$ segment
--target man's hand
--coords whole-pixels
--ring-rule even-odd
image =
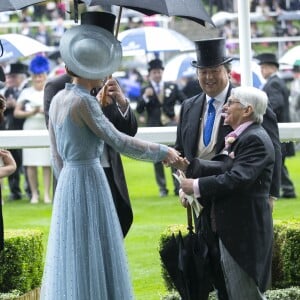
[[[184,193],[188,195],[192,195],[194,192],[193,187],[193,183],[194,179],[184,178],[186,179],[182,179],[180,186]]]

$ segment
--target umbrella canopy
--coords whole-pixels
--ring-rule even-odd
[[[194,43],[181,34],[173,30],[159,27],[141,27],[127,30],[119,33],[118,38],[121,42],[123,50],[123,55],[126,56],[144,55],[150,52],[180,51],[192,51],[196,49]]]
[[[0,58],[0,62],[14,61],[22,57],[26,57],[38,53],[43,52],[47,52],[53,50],[52,47],[49,47],[39,42],[32,38],[19,34],[0,34],[0,40],[2,44],[3,48],[3,54]],[[0,54],[1,56],[1,49]]]
[[[87,6],[102,5],[115,5],[135,10],[147,15],[160,14],[171,16],[176,16],[185,18],[196,22],[204,26],[206,22],[214,25],[209,15],[206,11],[201,1],[197,0],[154,0],[150,1],[132,0],[74,0],[75,12],[77,9],[77,4],[84,2]],[[37,3],[44,2],[46,0],[2,0],[0,3],[0,11],[18,10]]]
[[[298,46],[296,46],[290,49],[279,59],[279,63],[287,65],[292,66],[294,65],[295,61],[300,59],[300,45]]]
[[[168,16],[176,16],[185,18],[196,22],[202,25],[205,25],[205,22],[209,23],[213,26],[213,23],[209,15],[206,11],[201,1],[197,0],[154,0],[149,1],[133,0],[82,0],[88,5],[115,5],[135,10],[147,15],[151,15],[159,13]]]
[[[44,0],[6,0],[4,1],[0,1],[0,12],[14,10],[18,10],[29,6],[38,3],[46,1]]]
[[[163,75],[163,80],[166,81],[176,81],[182,79],[180,78],[196,75],[196,69],[191,65],[191,61],[196,60],[196,56],[195,52],[190,52],[192,53],[186,53],[177,55],[171,59],[166,63]]]

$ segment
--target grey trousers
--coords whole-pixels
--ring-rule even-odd
[[[260,291],[253,279],[243,270],[240,267],[235,261],[229,253],[219,238],[219,243],[221,258],[221,264],[223,271],[226,287],[228,294],[229,300],[266,300],[266,298]]]

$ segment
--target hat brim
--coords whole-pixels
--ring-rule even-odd
[[[221,62],[214,64],[198,64],[198,61],[192,61],[191,64],[193,67],[198,68],[208,68],[217,67],[221,65],[225,64],[232,61],[234,59],[230,57],[226,58]]]
[[[76,75],[86,79],[94,79],[92,80],[103,79],[117,70],[121,62],[122,56],[122,50],[120,42],[108,31],[95,25],[80,25],[72,28],[65,32],[61,39],[59,49],[63,60],[68,69]]]

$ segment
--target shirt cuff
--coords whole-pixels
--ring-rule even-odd
[[[193,187],[194,195],[196,198],[200,198],[201,196],[199,187],[198,183],[199,179],[194,179],[193,182]]]

